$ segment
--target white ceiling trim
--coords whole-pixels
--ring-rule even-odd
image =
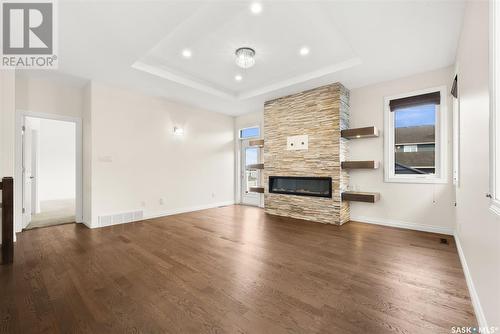
[[[132,68],[143,71],[150,74],[172,81],[183,85],[189,87],[220,97],[233,99],[237,99],[237,97],[234,93],[230,93],[222,90],[214,88],[210,86],[199,82],[195,80],[189,79],[183,76],[175,74],[165,69],[158,68],[157,66],[150,65],[140,61],[136,61],[132,66]]]
[[[216,96],[234,100],[243,100],[263,95],[288,87],[325,76],[360,65],[362,61],[359,57],[355,57],[346,61],[311,72],[284,80],[276,82],[261,88],[237,94],[220,89],[214,87],[172,72],[166,69],[161,68],[138,61],[132,64],[132,68],[172,81],[182,85],[202,91]]]
[[[238,99],[242,100],[259,96],[281,89],[294,85],[298,84],[303,83],[310,80],[317,79],[321,77],[333,74],[337,72],[351,68],[362,64],[361,58],[355,57],[343,62],[314,71],[288,79],[271,84],[262,88],[241,93],[237,95]]]

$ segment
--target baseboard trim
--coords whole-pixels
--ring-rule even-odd
[[[379,218],[375,218],[363,216],[351,216],[350,220],[359,222],[363,223],[394,227],[413,230],[428,232],[443,234],[448,235],[453,235],[454,233],[452,228],[439,227],[430,225],[417,224],[409,222],[394,220]]]
[[[164,217],[178,214],[192,212],[209,209],[215,208],[223,206],[233,205],[236,203],[233,201],[227,201],[225,202],[221,202],[202,205],[182,208],[166,210],[166,211],[159,212],[154,214],[144,215],[143,219],[141,220],[145,220]]]
[[[478,295],[467,263],[461,244],[460,239],[455,231],[453,235],[454,237],[457,249],[461,263],[466,280],[467,285],[478,324],[479,328],[489,328],[481,305],[480,300]]]
[[[235,201],[227,201],[225,202],[220,202],[202,205],[182,208],[168,210],[159,212],[152,214],[144,214],[142,218],[140,219],[124,222],[106,225],[107,226],[99,226],[99,223],[92,224],[92,223],[89,224],[85,221],[82,222],[86,227],[92,229],[119,225],[126,224],[134,222],[147,220],[151,219],[164,217],[177,214],[192,212],[197,211],[235,204]]]
[[[91,223],[88,223],[87,221],[83,221],[78,224],[83,224],[85,226],[90,229],[94,228],[96,227],[93,227]]]

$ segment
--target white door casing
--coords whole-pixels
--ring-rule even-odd
[[[31,206],[32,198],[32,177],[33,179],[32,170],[32,129],[28,122],[23,122],[22,141],[22,182],[23,186],[22,209],[22,228],[24,228],[30,223],[31,219],[32,210]]]
[[[34,214],[40,213],[40,203],[38,195],[38,172],[39,160],[38,162],[39,156],[39,131],[36,129],[31,129],[31,136],[32,139],[31,144],[31,173],[32,177],[31,182],[31,213]]]
[[[14,181],[14,218],[15,232],[21,232],[24,224],[24,216],[22,212],[25,183],[23,177],[23,135],[22,131],[26,117],[30,117],[57,120],[75,123],[76,137],[76,214],[76,223],[83,223],[83,160],[82,133],[82,122],[81,118],[52,114],[27,111],[17,110],[16,115],[15,142],[15,171],[14,180],[19,180],[20,182]]]

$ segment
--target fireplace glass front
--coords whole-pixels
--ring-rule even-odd
[[[304,196],[310,196],[332,198],[332,178],[328,177],[303,177],[281,176],[269,176],[269,192],[273,193]]]

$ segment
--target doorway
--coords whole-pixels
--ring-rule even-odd
[[[261,187],[262,183],[261,168],[258,167],[262,160],[262,150],[260,146],[252,146],[251,142],[260,137],[260,126],[252,126],[254,127],[244,128],[239,130],[240,148],[240,182],[241,203],[247,205],[258,206],[262,206],[262,199],[263,195],[260,193],[251,191],[251,187]]]
[[[20,181],[18,185],[21,196],[18,200],[18,206],[19,210],[16,225],[16,232],[30,229],[70,223],[81,222],[82,209],[81,200],[81,124],[80,119],[24,112],[19,115],[19,149],[16,153],[16,172]]]
[[[257,165],[260,161],[260,147],[249,146],[249,140],[247,139],[242,141],[241,150],[242,163],[241,161],[242,171],[241,189],[242,199],[242,204],[257,206],[261,205],[260,204],[262,194],[250,191],[251,187],[260,187],[260,170],[251,168],[252,165]]]

